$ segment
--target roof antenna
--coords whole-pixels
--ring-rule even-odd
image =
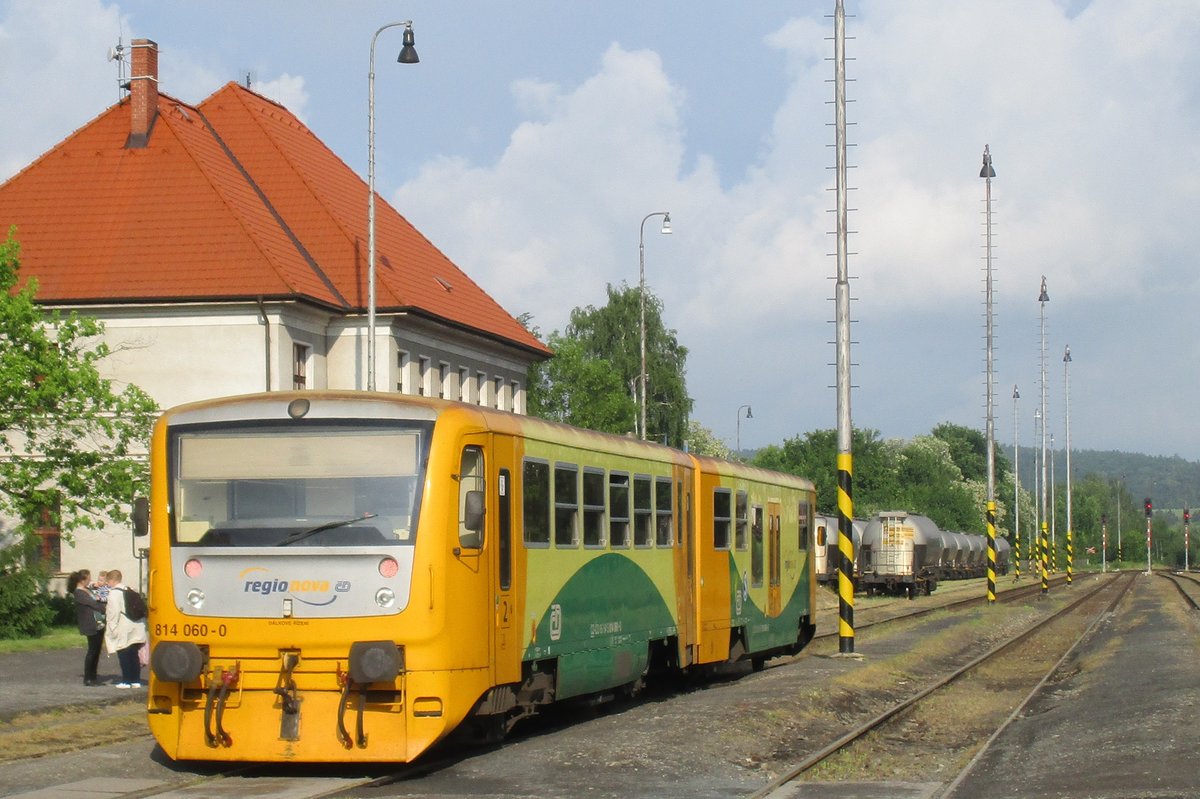
[[[130,83],[128,75],[128,57],[125,46],[123,44],[123,37],[119,35],[118,44],[114,47],[109,48],[107,58],[110,61],[116,61],[118,66],[118,102],[124,99],[125,93],[130,92]]]

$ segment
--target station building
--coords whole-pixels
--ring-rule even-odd
[[[37,299],[43,306],[100,319],[113,354],[102,366],[108,379],[141,387],[163,407],[216,396],[280,389],[367,389],[368,282],[367,185],[286,108],[232,81],[195,106],[159,91],[157,44],[147,39],[133,40],[128,94],[0,186],[0,235],[13,226],[21,246],[22,277],[38,279]],[[382,198],[376,198],[375,389],[441,397],[524,413],[528,367],[550,355],[546,347]],[[60,570],[120,568],[127,577],[140,573],[128,529],[85,530],[66,543],[53,528],[41,529],[43,557]]]

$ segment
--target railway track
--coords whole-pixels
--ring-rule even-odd
[[[1200,578],[1186,572],[1177,572],[1157,571],[1158,575],[1168,580],[1174,585],[1185,602],[1192,610],[1200,610]]]
[[[1054,613],[1006,640],[912,696],[890,707],[790,768],[752,795],[752,799],[791,795],[788,786],[810,772],[861,745],[873,734],[880,740],[893,742],[905,736],[905,732],[896,726],[922,704],[936,697],[944,700],[944,694],[954,687],[962,685],[973,674],[977,674],[986,666],[993,666],[1001,657],[1028,659],[1021,646],[1049,627],[1076,616],[1083,616],[1092,620],[1066,649],[1053,659],[1051,667],[1043,669],[1026,697],[995,730],[983,747],[982,752],[1037,694],[1081,642],[1087,638],[1096,625],[1116,607],[1139,574],[1126,573],[1104,581]],[[978,753],[942,795],[950,796],[978,758]],[[986,685],[968,686],[965,690],[986,690]],[[977,597],[963,602],[978,602]]]

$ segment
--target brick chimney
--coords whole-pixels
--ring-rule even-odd
[[[156,43],[148,39],[134,39],[131,43],[131,76],[130,81],[131,103],[131,116],[130,133],[126,143],[127,148],[146,148],[157,115],[158,95],[158,52]]]

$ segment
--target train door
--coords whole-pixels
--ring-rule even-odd
[[[772,618],[778,616],[781,611],[781,504],[779,500],[773,499],[767,502],[768,532],[767,560],[768,564],[768,592],[767,615]]]
[[[516,487],[512,479],[516,469],[509,448],[496,446],[497,469],[493,499],[496,507],[496,545],[493,550],[494,573],[493,586],[495,621],[495,655],[493,659],[496,684],[513,683],[520,681],[520,644],[516,621],[520,617],[514,586],[518,579],[515,568],[514,545]]]
[[[695,546],[693,496],[693,478],[689,470],[676,468],[676,537],[678,555],[675,559],[679,654],[682,667],[686,667],[697,661],[696,652],[695,622],[693,612],[694,595],[691,588],[695,577],[695,564],[691,555]]]
[[[484,609],[492,606],[491,577],[495,570],[492,565],[497,537],[496,476],[490,461],[487,434],[464,436],[457,476],[458,489],[456,521],[457,535],[452,536],[452,559],[446,593],[451,627],[460,633],[453,648],[454,660],[466,668],[488,668],[495,636],[490,614]]]

